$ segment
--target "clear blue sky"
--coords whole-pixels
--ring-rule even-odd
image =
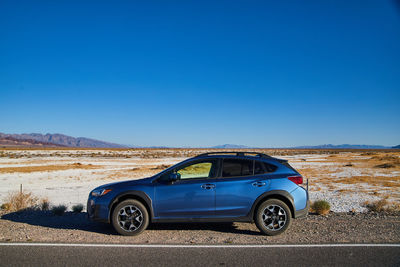
[[[62,133],[73,136],[84,136],[118,143],[138,145],[205,146],[229,143],[268,147],[346,143],[394,145],[400,144],[400,6],[391,1],[145,1],[2,1],[0,3],[0,132],[13,133]]]

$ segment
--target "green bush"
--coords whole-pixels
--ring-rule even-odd
[[[60,205],[52,207],[52,211],[55,215],[60,216],[62,216],[65,212],[67,209],[68,208],[64,205]]]
[[[313,211],[319,215],[325,215],[329,213],[330,211],[330,203],[325,200],[319,200],[312,203],[311,208]]]
[[[72,208],[72,210],[74,213],[78,213],[82,212],[82,211],[84,207],[82,204],[76,204],[78,205],[74,205]]]

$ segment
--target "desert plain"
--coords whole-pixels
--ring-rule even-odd
[[[47,198],[52,205],[64,204],[69,207],[76,204],[86,204],[88,195],[91,190],[100,185],[120,181],[138,179],[151,176],[181,161],[204,152],[221,151],[225,150],[195,149],[117,149],[23,148],[2,148],[0,152],[0,200],[2,204],[11,192],[20,190],[21,184],[24,191],[28,191],[40,198]],[[304,182],[308,179],[310,197],[311,201],[320,200],[327,200],[331,205],[331,210],[335,212],[364,212],[366,203],[384,199],[394,203],[400,203],[400,150],[342,150],[334,149],[330,150],[316,149],[254,149],[250,151],[265,153],[272,156],[285,159],[304,176]]]

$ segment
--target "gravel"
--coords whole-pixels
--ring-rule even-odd
[[[153,224],[141,235],[133,237],[120,236],[107,224],[94,223],[87,220],[86,213],[77,213],[68,212],[62,216],[55,216],[51,212],[37,211],[27,211],[18,213],[1,213],[0,226],[0,242],[52,242],[87,243],[113,243],[170,244],[268,244],[285,243],[289,244],[342,243],[400,243],[400,214],[352,213],[331,213],[325,216],[310,215],[305,218],[295,219],[288,230],[281,235],[272,237],[261,235],[255,225],[250,223],[205,223]]]
[[[364,194],[360,194],[356,192],[352,193],[345,193],[347,194],[333,192],[329,191],[309,191],[309,196],[311,201],[325,200],[329,202],[331,206],[331,210],[334,212],[348,212],[352,211],[359,212],[365,212],[368,210],[364,206],[364,202],[368,201],[372,202],[377,201],[381,199],[380,197]]]

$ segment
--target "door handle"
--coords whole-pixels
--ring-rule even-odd
[[[261,187],[266,185],[266,183],[264,182],[259,182],[261,181],[257,182],[254,182],[252,185],[256,187]]]
[[[201,185],[201,188],[206,189],[211,189],[215,188],[215,185],[213,184],[205,184]]]

